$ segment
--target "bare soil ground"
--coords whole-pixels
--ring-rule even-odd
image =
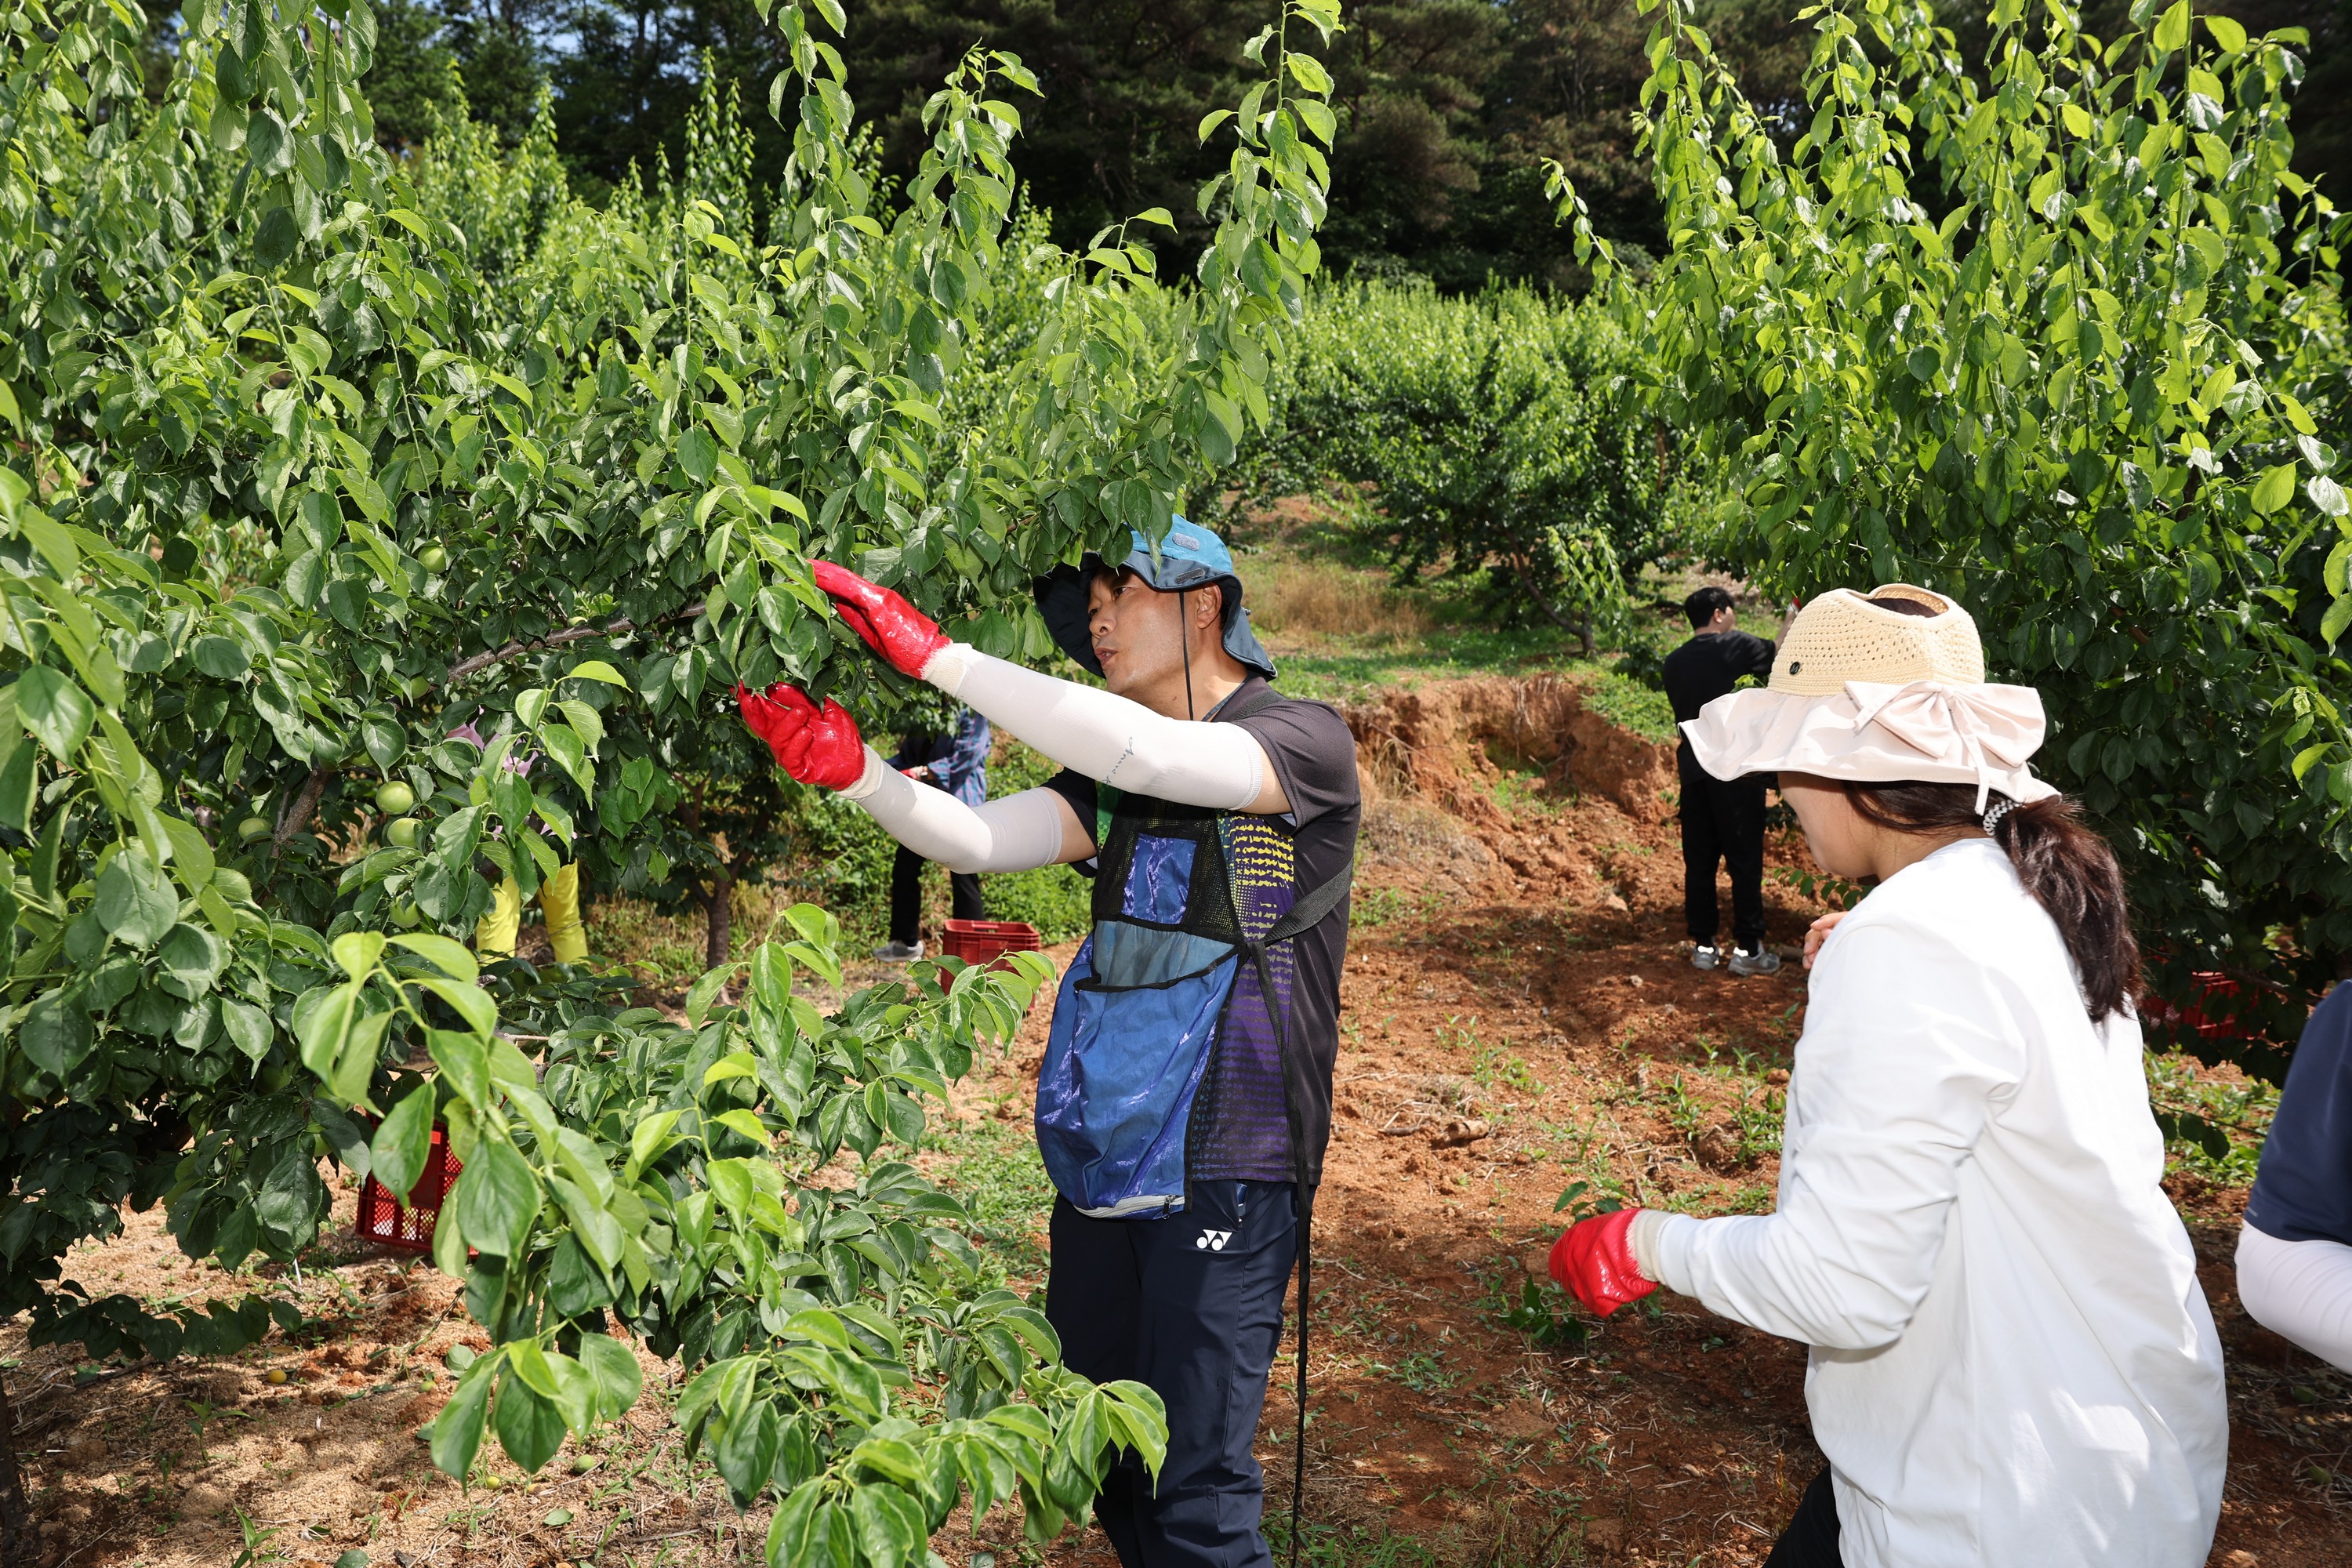
[[[1317,1219],[1307,1510],[1313,1561],[1353,1565],[1758,1564],[1820,1463],[1802,1407],[1803,1348],[1739,1328],[1664,1292],[1598,1325],[1559,1316],[1543,1274],[1557,1196],[1570,1183],[1704,1214],[1769,1209],[1777,1167],[1780,1092],[1806,996],[1801,969],[1746,981],[1691,969],[1683,946],[1670,754],[1586,716],[1566,682],[1495,679],[1430,687],[1355,710],[1370,795],[1343,1017],[1336,1128]],[[757,1562],[765,1517],[737,1518],[709,1467],[687,1460],[657,1398],[586,1454],[566,1450],[533,1482],[498,1464],[500,1486],[465,1491],[431,1469],[414,1431],[446,1397],[447,1349],[474,1336],[447,1280],[403,1258],[355,1254],[279,1281],[319,1326],[226,1363],[100,1369],[0,1336],[19,1448],[59,1563],[159,1568],[236,1563],[256,1531],[250,1563],[328,1565],[355,1548],[372,1563],[468,1568]],[[2230,1356],[2233,1456],[2215,1564],[2277,1568],[2352,1561],[2352,1383],[2259,1328],[2237,1306],[2229,1260],[2243,1193],[2181,1174],[2173,1183]],[[150,1215],[71,1270],[93,1284],[162,1297],[236,1293],[255,1284],[180,1258]],[[954,1124],[925,1159],[952,1173],[959,1137],[1025,1121],[1048,1011],[1041,1001],[1011,1051],[958,1090]],[[1102,1568],[1115,1561],[1094,1534],[1034,1552],[1003,1516],[944,1531],[935,1547],[956,1568],[1030,1563]],[[1287,1342],[1260,1430],[1272,1516],[1287,1510],[1295,1418]],[[1819,909],[1789,879],[1768,879],[1772,940],[1790,944]],[[1802,849],[1780,834],[1771,864],[1797,870]],[[1015,1250],[1042,1254],[1043,1209]]]

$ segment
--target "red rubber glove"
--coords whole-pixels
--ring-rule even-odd
[[[834,598],[837,613],[866,644],[902,674],[919,679],[931,656],[950,641],[937,626],[901,595],[830,563],[813,563],[815,585]]]
[[[828,700],[821,710],[801,689],[780,682],[762,694],[750,692],[739,684],[735,691],[747,726],[768,744],[776,763],[799,783],[839,790],[857,784],[865,769],[865,748],[855,719],[835,701]]]
[[[1549,1256],[1550,1274],[1589,1310],[1604,1318],[1619,1307],[1650,1294],[1657,1286],[1640,1273],[1627,1234],[1639,1209],[1627,1208],[1590,1218],[1572,1226],[1558,1239]]]

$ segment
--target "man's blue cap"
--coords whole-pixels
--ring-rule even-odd
[[[1117,563],[1091,552],[1076,567],[1064,563],[1035,581],[1034,595],[1043,618],[1056,645],[1082,668],[1098,676],[1103,673],[1092,647],[1087,605],[1088,588],[1094,577],[1108,568],[1129,569],[1150,586],[1160,592],[1179,592],[1214,584],[1222,587],[1223,648],[1239,662],[1272,681],[1276,674],[1274,663],[1252,630],[1231,553],[1217,533],[1177,515],[1157,548],[1140,530],[1132,532],[1133,549]]]

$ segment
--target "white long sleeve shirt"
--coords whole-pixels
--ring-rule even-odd
[[[1846,1568],[2195,1568],[2205,1562],[2218,1518],[2228,1443],[2221,1351],[2184,1228],[2160,1188],[2164,1148],[2147,1105],[2137,1023],[2089,1021],[2060,934],[1993,842],[1975,838],[1947,847],[1886,880],[1833,931],[1819,957],[1789,1092],[1776,1212],[1760,1217],[1670,1218],[1650,1238],[1662,1282],[1727,1317],[1812,1346],[1806,1389],[1815,1436],[1832,1463]]]

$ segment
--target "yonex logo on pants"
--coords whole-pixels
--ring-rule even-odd
[[[1204,1230],[1195,1242],[1197,1248],[1221,1251],[1233,1236],[1234,1232],[1219,1230]]]

